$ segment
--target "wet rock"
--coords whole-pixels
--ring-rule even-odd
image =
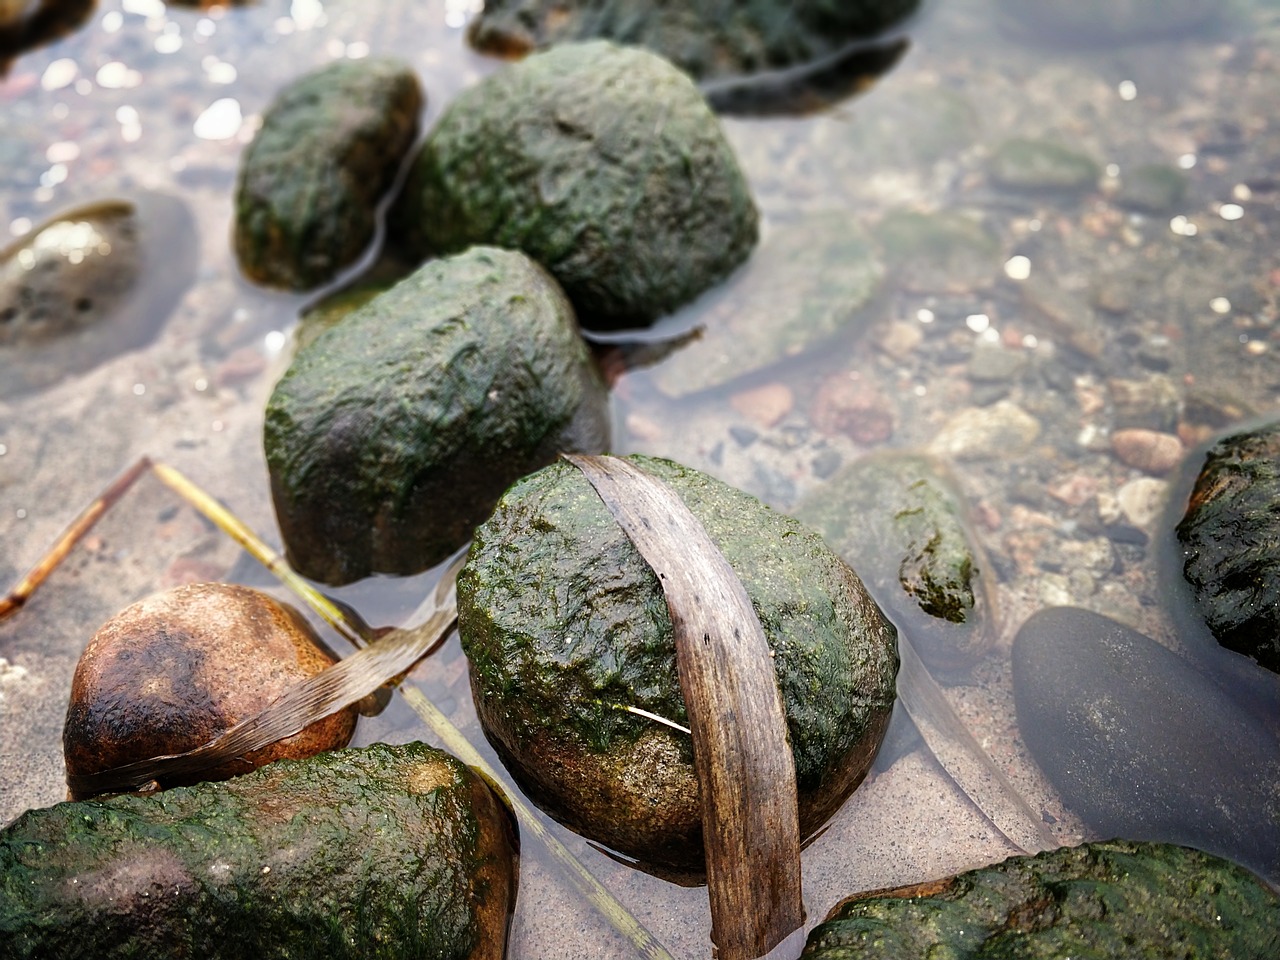
[[[26,813],[0,832],[0,932],[7,956],[104,960],[131,957],[153,960],[178,956],[340,958],[427,956],[460,960],[502,960],[516,880],[514,835],[509,815],[481,778],[443,752],[415,743],[336,752],[305,761],[283,761],[230,781],[175,789],[159,795],[62,804]]]
[[[1179,170],[1163,165],[1144,165],[1125,173],[1115,199],[1119,205],[1145,213],[1160,214],[1174,212],[1183,199],[1187,188],[1187,177]]]
[[[111,357],[150,342],[194,280],[198,246],[194,223],[185,204],[167,195],[148,193],[129,199],[102,200],[62,212],[0,252],[0,399],[50,386],[69,374],[83,372]]]
[[[951,674],[964,672],[982,658],[996,633],[986,564],[974,541],[962,497],[939,465],[925,457],[896,453],[870,455],[853,462],[796,508],[795,516],[819,532],[859,575],[873,595],[932,668]]]
[[[813,217],[775,229],[745,269],[714,294],[702,314],[707,323],[700,337],[682,348],[654,371],[654,380],[666,394],[677,397],[721,385],[785,359],[806,354],[837,336],[856,336],[875,315],[876,296],[883,285],[883,268],[868,237],[844,214]]]
[[[1093,159],[1069,148],[1048,141],[1018,138],[1003,142],[996,150],[989,163],[990,177],[999,185],[1007,189],[1029,192],[1083,193],[1095,187],[1101,174],[1101,168]]]
[[[509,483],[551,461],[560,450],[598,451],[604,446],[608,423],[603,386],[574,325],[572,310],[554,280],[521,253],[476,247],[464,255],[430,263],[350,315],[298,353],[268,402],[264,434],[273,498],[290,560],[303,574],[328,583],[344,583],[377,572],[408,574],[426,569],[463,545]]]
[[[106,622],[89,641],[75,669],[63,740],[71,798],[84,799],[97,792],[75,779],[150,758],[180,753],[201,746],[237,723],[255,715],[290,688],[336,662],[298,612],[253,589],[220,583],[199,583],[179,587],[142,599]],[[323,719],[293,736],[193,776],[162,783],[162,787],[233,777],[280,758],[300,759],[347,745],[355,728],[356,714],[351,708]]]
[[[810,420],[815,429],[827,435],[844,435],[862,445],[873,445],[885,442],[892,436],[895,428],[896,411],[891,399],[871,383],[863,382],[845,373],[832,376],[823,381],[814,399],[810,412]]]
[[[1015,704],[1022,738],[1065,800],[1097,833],[1187,844],[1233,859],[1275,879],[1280,878],[1280,807],[1275,790],[1280,780],[1280,744],[1234,696],[1208,676],[1202,663],[1193,664],[1126,626],[1087,610],[1063,607],[1039,611],[1021,626],[1012,653]]]
[[[304,348],[347,316],[388,290],[394,284],[375,282],[358,284],[328,296],[302,314],[294,333],[295,352]]]
[[[1171,377],[1160,375],[1154,375],[1143,379],[1113,379],[1108,382],[1108,389],[1114,409],[1114,422],[1117,429],[1138,428],[1172,434],[1177,425],[1182,396]]]
[[[771,383],[735,394],[730,399],[730,405],[738,412],[751,421],[764,428],[773,427],[789,413],[794,405],[794,395],[789,387],[781,383]]]
[[[1160,958],[1266,960],[1280,952],[1280,899],[1257,877],[1229,862],[1186,847],[1115,840],[1017,857],[950,878],[905,887],[856,895],[840,903],[810,935],[801,957],[811,960],[901,960],[943,956],[964,960],[996,960],[1000,958]]]
[[[613,707],[637,706],[684,725],[688,720],[678,682],[670,618],[658,581],[582,474],[561,462],[517,483],[504,495],[493,515],[478,531],[458,585],[460,635],[471,666],[472,689],[485,732],[522,788],[557,819],[601,843],[652,864],[695,873],[703,869],[699,798],[688,736]],[[802,833],[809,835],[840,805],[868,770],[890,718],[897,665],[896,634],[854,575],[810,530],[745,494],[671,461],[634,458],[644,469],[669,483],[698,517],[744,583],[772,647],[796,763]]]
[[[1212,18],[1219,10],[1219,5],[1212,0],[1088,0],[1068,5],[1049,0],[1000,0],[1000,6],[1012,23],[1028,33],[1050,40],[1110,44],[1136,41],[1192,32]]]
[[[14,58],[27,51],[52,42],[78,29],[86,22],[96,6],[94,0],[3,0],[0,4],[0,75],[4,74]]]
[[[1176,435],[1145,429],[1134,428],[1118,430],[1112,435],[1112,448],[1118,458],[1125,464],[1157,476],[1166,474],[1180,462],[1184,451],[1180,440]]]
[[[265,113],[261,129],[244,155],[237,184],[234,246],[242,270],[258,284],[305,291],[328,281],[359,258],[374,237],[377,201],[390,186],[403,158],[416,138],[423,97],[418,81],[409,66],[390,59],[340,60],[305,76],[286,88]]]
[[[1183,549],[1183,575],[1191,587],[1196,603],[1210,630],[1223,646],[1249,656],[1272,671],[1280,672],[1280,448],[1280,424],[1274,423],[1223,438],[1207,451],[1185,514],[1175,530]]]
[[[470,40],[479,49],[507,57],[564,43],[601,39],[651,49],[701,81],[724,81],[807,66],[812,74],[839,57],[850,44],[879,33],[911,13],[919,6],[919,0],[883,0],[837,5],[810,2],[753,4],[727,7],[715,4],[685,5],[614,0],[496,0],[487,4],[470,28]]]
[[[965,292],[989,285],[998,274],[1002,260],[999,243],[979,221],[959,211],[947,211],[932,213],[901,210],[889,213],[875,228],[874,235],[883,250],[885,259],[903,286],[916,292]]]
[[[979,342],[975,346],[968,365],[968,375],[970,379],[982,384],[1006,384],[1017,380],[1027,367],[1027,356],[1019,350],[1009,349],[998,344]]]
[[[929,446],[929,451],[943,459],[975,460],[1014,455],[1028,450],[1040,434],[1040,425],[1037,419],[1011,401],[1002,400],[989,407],[963,409],[951,417],[940,429]]]
[[[745,180],[715,118],[688,77],[652,53],[598,42],[560,47],[497,72],[461,95],[445,112],[425,142],[391,214],[391,231],[408,253],[417,257],[456,252],[478,242],[525,251],[557,277],[587,327],[632,327],[648,324],[719,282],[748,256],[757,239],[757,215]]]
[[[1156,524],[1163,512],[1169,496],[1169,486],[1167,481],[1149,477],[1140,477],[1125,483],[1116,492],[1117,504],[1124,517],[1132,524],[1148,533],[1153,532]]]

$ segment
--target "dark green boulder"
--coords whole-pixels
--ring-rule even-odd
[[[407,65],[391,59],[339,60],[294,82],[281,93],[264,115],[262,128],[243,156],[236,193],[234,246],[242,271],[254,281],[271,286],[304,291],[327,282],[360,257],[374,237],[377,201],[390,186],[405,154],[416,138],[424,98],[416,76]]]
[[[1250,702],[1254,692],[1229,673],[1211,674],[1205,661],[1189,661],[1121,623],[1084,609],[1061,607],[1038,611],[1019,628],[1012,650],[1012,680],[1020,735],[1063,799],[1098,834],[1189,844],[1244,864],[1275,881],[1280,881],[1280,744]],[[1267,710],[1274,719],[1277,697],[1274,688]]]
[[[1223,646],[1246,655],[1272,671],[1280,672],[1280,423],[1272,423],[1255,430],[1235,434],[1218,441],[1207,452],[1185,514],[1175,530],[1183,549],[1183,572],[1208,627]]]
[[[563,286],[585,327],[644,326],[720,281],[748,256],[757,238],[757,215],[745,180],[716,119],[689,78],[653,53],[596,42],[564,46],[501,70],[462,94],[451,104],[428,137],[391,212],[390,232],[409,256],[454,253],[478,242],[524,251],[548,269]]]
[[[254,958],[501,960],[516,887],[515,841],[511,817],[483,780],[451,756],[419,743],[334,752],[304,761],[279,761],[231,781],[176,788],[154,795],[68,803],[26,813],[0,832],[0,956],[7,958],[168,960],[175,957]]]
[[[459,627],[480,720],[501,758],[529,795],[569,827],[644,862],[695,873],[704,868],[698,790],[688,735],[616,708],[637,707],[687,725],[667,604],[656,578],[580,471],[562,461],[518,482],[507,492],[477,534],[458,584]],[[844,801],[869,768],[889,721],[898,662],[895,632],[847,566],[813,532],[740,491],[670,461],[636,457],[631,462],[671,485],[710,534],[742,581],[772,648],[797,770],[802,834],[812,833]]]
[[[966,671],[983,657],[996,633],[990,591],[979,549],[975,546],[963,500],[950,477],[931,459],[918,455],[893,453],[865,456],[844,469],[797,507],[795,516],[815,529],[854,569],[930,666],[947,674]]]
[[[554,281],[531,260],[517,252],[478,247],[462,255],[431,263],[347,316],[300,351],[272,393],[266,412],[264,438],[274,503],[290,561],[304,575],[336,585],[378,572],[406,574],[424,570],[464,544],[510,482],[552,461],[559,451],[599,452],[608,433],[604,387],[574,324],[572,310]]]
[[[1280,898],[1254,875],[1232,863],[1187,847],[1114,840],[1014,858],[951,878],[892,890],[859,894],[841,903],[810,934],[802,957],[811,960],[1197,960],[1271,960],[1280,955]]]

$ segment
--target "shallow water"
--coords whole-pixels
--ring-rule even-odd
[[[989,0],[937,0],[908,30],[910,47],[891,72],[859,97],[811,118],[725,121],[764,216],[761,254],[727,285],[657,328],[657,333],[706,328],[682,353],[629,349],[605,354],[614,383],[615,451],[661,454],[705,470],[785,510],[822,490],[839,465],[880,446],[930,450],[950,467],[970,504],[992,576],[999,625],[993,655],[947,693],[959,716],[1061,843],[1088,836],[1027,755],[1015,728],[1007,651],[1027,614],[1056,603],[1085,606],[1124,621],[1178,651],[1193,642],[1157,572],[1168,524],[1160,509],[1186,482],[1126,464],[1112,447],[1116,431],[1135,424],[1179,437],[1184,460],[1214,431],[1277,408],[1280,280],[1280,5],[1242,0],[1190,33],[1109,44],[1094,36],[1053,45],[1010,30]],[[240,279],[228,243],[236,162],[276,89],[332,57],[398,54],[416,69],[428,94],[427,126],[459,91],[501,65],[469,52],[461,34],[471,3],[366,3],[305,0],[201,11],[129,0],[100,4],[80,32],[16,58],[0,86],[0,247],[74,204],[157,192],[184,200],[195,220],[200,256],[195,279],[152,342],[37,392],[0,400],[0,582],[13,582],[107,481],[144,452],[174,464],[271,538],[275,530],[260,447],[261,411],[287,354],[287,337],[308,298],[261,292]],[[108,615],[144,593],[187,577],[226,577],[266,585],[270,580],[154,481],[143,481],[27,609],[0,630],[0,820],[63,797],[59,734],[71,669],[86,638]],[[926,880],[1006,856],[1012,849],[899,723],[870,779],[805,854],[806,906],[812,923],[849,892]],[[804,271],[803,264],[898,211],[958,211],[987,237],[931,259],[918,251],[893,264],[868,297],[847,294],[849,266]],[[512,957],[626,957],[628,948],[556,878],[527,838]],[[705,890],[676,887],[614,862],[560,830],[574,851],[678,957],[707,955]],[[1046,138],[1080,151],[1101,165],[1098,185],[1073,193],[1028,193],[1001,186],[987,171],[996,148],[1011,137]],[[491,757],[475,723],[456,639],[414,673],[423,690]],[[429,576],[416,582],[359,584],[337,593],[377,624],[410,612]],[[1124,190],[1149,163],[1180,171],[1186,192],[1157,213],[1127,207]],[[401,702],[361,726],[358,740],[430,738]],[[793,334],[836,315],[840,329],[815,344]],[[798,229],[810,236],[811,252],[773,256]],[[740,332],[771,326],[793,335],[774,344]],[[171,282],[162,265],[149,284]]]

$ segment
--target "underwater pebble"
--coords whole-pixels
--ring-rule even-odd
[[[1114,431],[1111,438],[1112,448],[1118,459],[1130,466],[1155,475],[1165,475],[1181,461],[1184,451],[1181,441],[1176,435],[1152,430],[1135,428]]]
[[[1011,401],[1000,401],[989,407],[963,409],[946,422],[928,446],[930,452],[944,459],[975,460],[1025,453],[1040,435],[1040,421]]]

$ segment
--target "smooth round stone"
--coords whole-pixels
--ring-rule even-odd
[[[1232,859],[1280,881],[1280,806],[1275,795],[1280,779],[1280,743],[1227,687],[1208,677],[1204,664],[1187,661],[1125,625],[1084,609],[1060,607],[1038,611],[1019,628],[1012,650],[1014,693],[1021,735],[1039,764],[1071,807],[1099,834],[1186,844]]]

